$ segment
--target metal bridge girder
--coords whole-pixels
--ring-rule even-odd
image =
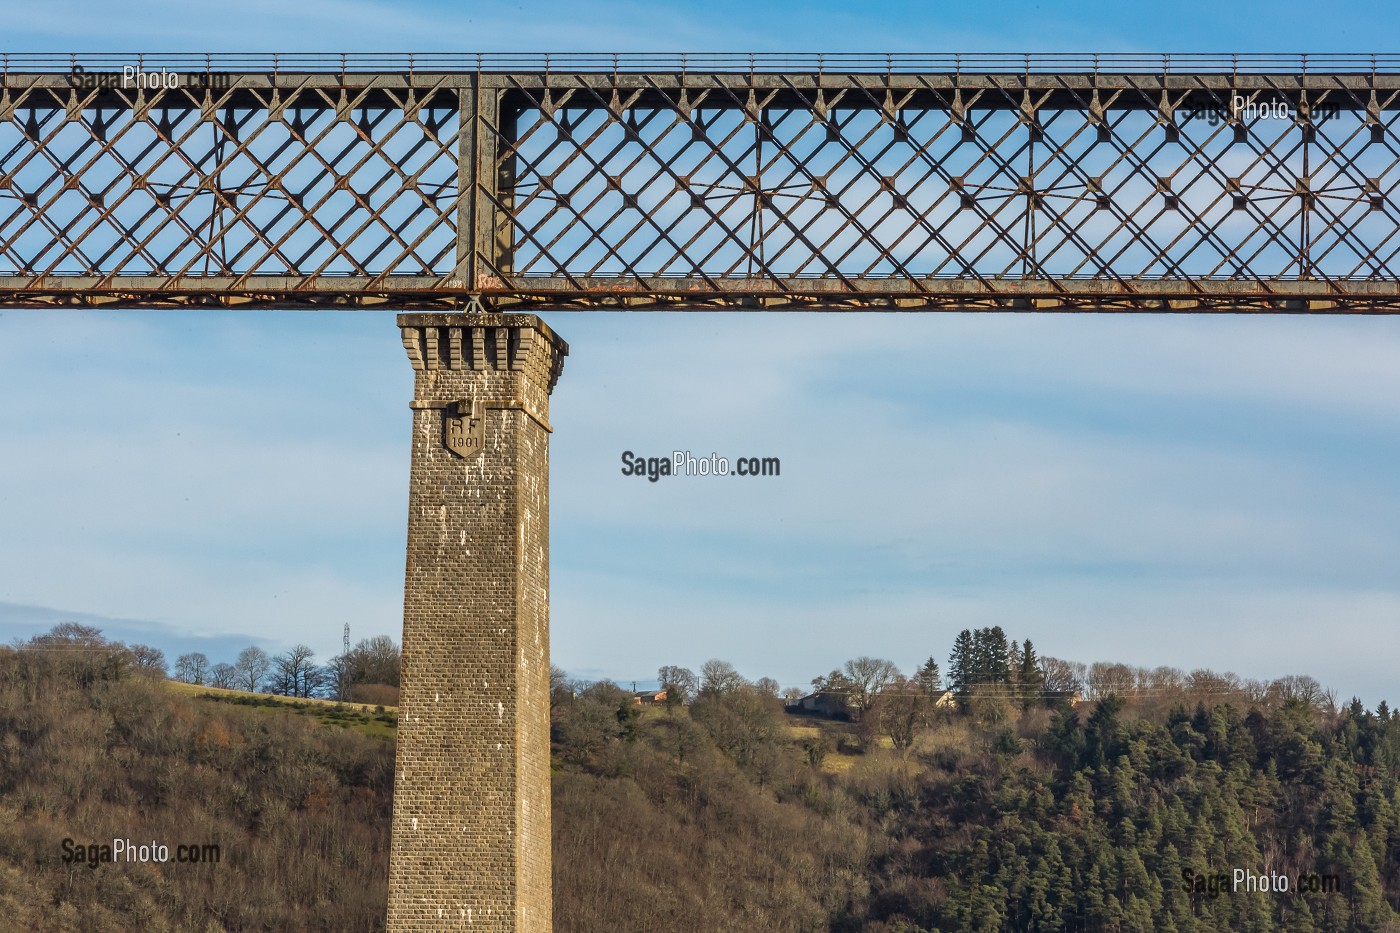
[[[1400,234],[1393,191],[1400,176],[1400,58],[1372,56],[735,57],[167,57],[123,63],[119,58],[4,56],[0,66],[0,304],[113,306],[286,305],[416,308],[528,307],[1254,311],[1392,312],[1400,308]]]

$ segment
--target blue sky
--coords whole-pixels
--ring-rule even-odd
[[[553,315],[548,318],[574,349],[553,401],[553,647],[555,661],[580,676],[646,680],[661,666],[725,657],[746,674],[798,685],[858,654],[887,656],[908,671],[930,653],[943,659],[959,628],[995,624],[1059,657],[1226,669],[1257,678],[1309,672],[1344,695],[1397,699],[1392,671],[1400,639],[1400,322],[1384,318],[869,315]],[[119,636],[226,659],[252,640],[277,650],[300,640],[333,655],[347,620],[354,638],[399,631],[411,377],[391,315],[366,313],[0,311],[0,639],[23,635],[64,618],[87,618]],[[883,4],[875,11],[846,4],[620,3],[427,4],[230,2],[215,10],[142,0],[119,7],[68,1],[8,13],[8,51],[587,50],[824,51],[1299,51],[1387,51],[1396,15],[1378,3],[1323,17],[1304,4]],[[781,456],[780,479],[639,481],[619,475],[621,450],[662,456],[674,449]]]

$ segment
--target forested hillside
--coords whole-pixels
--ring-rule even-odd
[[[986,629],[958,637],[945,684],[932,658],[906,678],[885,661],[858,658],[816,681],[840,705],[833,717],[787,713],[771,681],[750,682],[719,661],[695,675],[666,667],[666,702],[646,706],[613,685],[557,683],[554,692],[556,929],[562,932],[702,931],[1375,931],[1395,929],[1400,879],[1400,716],[1333,701],[1305,677],[1258,685],[1222,675],[1059,663]],[[175,693],[160,679],[141,674],[122,645],[45,645],[0,652],[0,928],[43,931],[370,931],[383,929],[393,765],[383,717],[312,718],[266,705],[243,706]],[[64,856],[115,838],[219,845],[219,861],[199,864],[84,863]],[[1288,892],[1232,890],[1236,869],[1289,886]]]

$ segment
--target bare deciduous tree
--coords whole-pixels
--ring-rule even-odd
[[[726,695],[734,693],[746,684],[745,680],[729,662],[717,659],[711,659],[703,664],[701,668],[701,690],[705,692]]]
[[[266,652],[258,646],[251,646],[241,651],[234,666],[238,673],[238,688],[257,693],[270,669],[271,661]]]
[[[847,698],[847,704],[858,718],[874,702],[874,698],[900,675],[898,668],[891,661],[865,656],[846,661],[842,671],[849,683],[850,692]]]
[[[324,673],[314,662],[314,652],[309,646],[298,644],[274,660],[271,678],[272,692],[288,696],[304,698],[316,695],[324,685]]]
[[[192,652],[180,656],[177,660],[175,666],[175,675],[176,679],[192,684],[203,685],[209,671],[209,659],[201,652]]]
[[[233,665],[224,662],[220,662],[212,667],[209,674],[209,684],[214,687],[225,689],[233,689],[238,679],[239,673]]]
[[[167,677],[167,664],[165,656],[161,649],[141,644],[134,644],[129,647],[134,670],[139,674],[155,677]]]

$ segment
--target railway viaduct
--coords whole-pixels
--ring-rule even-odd
[[[0,307],[306,307],[392,310],[415,377],[403,637],[404,667],[393,818],[388,928],[394,932],[465,929],[538,933],[550,929],[548,405],[568,348],[533,312],[575,309],[1355,314],[1400,312],[1400,234],[1394,188],[1400,179],[1400,56],[614,55],[100,56],[0,55]]]

